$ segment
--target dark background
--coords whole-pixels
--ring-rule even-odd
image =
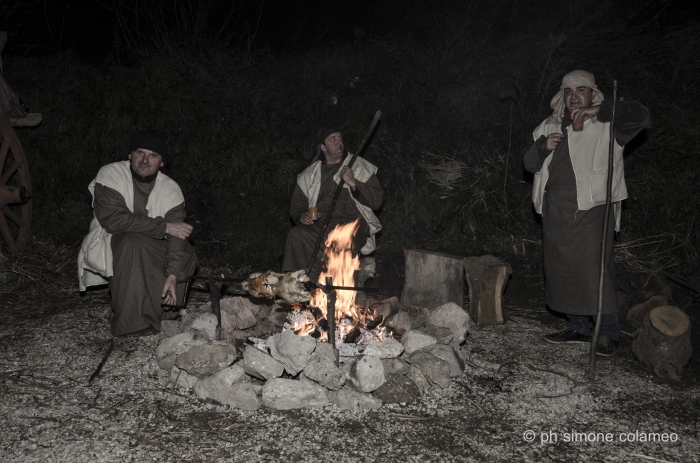
[[[125,157],[129,135],[135,129],[156,129],[169,137],[169,168],[184,189],[202,268],[236,272],[280,267],[289,220],[288,206],[296,175],[310,162],[313,131],[325,122],[344,126],[349,150],[355,149],[377,109],[383,112],[382,123],[364,157],[377,165],[387,196],[379,216],[384,225],[376,255],[381,267],[399,274],[403,248],[429,249],[458,255],[495,254],[514,263],[516,273],[541,280],[540,225],[530,203],[531,179],[523,170],[521,152],[535,126],[549,114],[549,102],[566,72],[583,68],[595,74],[602,91],[610,98],[615,78],[620,96],[641,101],[650,109],[652,124],[626,148],[626,172],[630,197],[626,202],[616,249],[617,262],[627,270],[651,273],[667,271],[690,278],[698,273],[699,134],[698,130],[699,20],[691,1],[533,1],[367,0],[354,2],[179,0],[1,1],[0,28],[10,35],[4,53],[5,77],[30,111],[44,114],[40,127],[16,130],[28,157],[34,192],[33,240],[50,241],[76,251],[92,217],[87,186],[101,165]]]

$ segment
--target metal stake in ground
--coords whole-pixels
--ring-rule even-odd
[[[589,380],[595,380],[596,350],[599,337],[602,318],[605,272],[605,263],[607,239],[607,231],[609,224],[609,216],[611,204],[611,195],[613,172],[614,134],[614,128],[617,86],[617,80],[613,81],[614,86],[612,116],[610,127],[610,135],[609,152],[605,212],[601,243],[600,264],[600,275],[598,293],[598,298],[597,313],[593,336],[591,343],[589,370]]]
[[[327,301],[327,313],[326,315],[328,323],[328,338],[329,342],[334,349],[336,348],[335,331],[336,331],[335,318],[335,314],[336,292],[333,288],[333,284],[332,277],[326,277],[326,288],[330,289],[326,291]]]
[[[310,275],[315,259],[324,236],[327,229],[333,212],[345,182],[341,177],[337,186],[329,209],[326,215],[322,229],[317,239],[312,256],[307,266],[306,275]],[[352,168],[357,157],[365,148],[381,116],[381,111],[377,111],[367,133],[348,164],[348,167]]]

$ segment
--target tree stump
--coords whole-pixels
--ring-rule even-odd
[[[643,327],[636,331],[631,345],[633,357],[645,365],[652,368],[657,376],[664,378],[680,381],[681,370],[689,361],[692,356],[692,347],[690,339],[690,320],[687,315],[678,308],[669,305],[653,308],[644,319]]]
[[[472,321],[481,325],[500,325],[505,323],[505,318],[502,306],[502,295],[507,281],[512,271],[510,265],[491,255],[486,255],[479,257],[468,257],[464,259],[465,276],[469,290],[469,311]]]
[[[419,250],[405,250],[405,282],[400,302],[404,306],[413,306],[427,308],[431,310],[448,302],[453,302],[462,307],[463,303],[463,265],[461,257]]]

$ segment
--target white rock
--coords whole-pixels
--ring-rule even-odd
[[[452,346],[439,344],[430,353],[436,357],[444,361],[448,364],[450,377],[455,378],[461,376],[464,370],[464,363],[457,356]]]
[[[216,329],[218,324],[218,320],[215,314],[202,312],[189,312],[182,319],[180,326],[181,332],[190,332],[200,336],[210,341],[216,340]]]
[[[170,382],[178,386],[190,389],[194,387],[194,385],[200,378],[194,375],[189,374],[187,371],[180,369],[176,366],[172,366],[171,373]]]
[[[400,342],[393,338],[386,338],[381,341],[373,343],[367,346],[364,351],[364,356],[376,356],[382,359],[395,358],[400,356],[404,352],[404,347]]]
[[[247,329],[253,326],[257,323],[256,315],[259,309],[257,305],[252,302],[249,298],[237,296],[238,297],[225,298],[220,301],[220,306],[221,310],[236,316],[236,324],[238,329],[242,330]]]
[[[366,393],[374,391],[382,385],[386,380],[382,361],[379,357],[371,356],[364,356],[355,362],[350,366],[349,377],[349,383],[351,387],[357,391]]]
[[[427,352],[417,352],[410,358],[409,362],[411,366],[409,370],[409,377],[424,391],[426,386],[416,379],[416,376],[424,376],[431,387],[437,389],[445,389],[451,384],[450,371],[449,365],[444,361]]]
[[[269,355],[252,346],[247,346],[244,355],[243,366],[247,374],[266,380],[279,377],[283,374],[285,366],[273,358]]]
[[[237,359],[237,353],[235,347],[230,344],[221,342],[216,344],[209,344],[194,346],[185,352],[178,355],[175,363],[178,368],[186,370],[188,373],[202,377],[213,374],[233,364]]]
[[[381,400],[369,394],[358,392],[346,386],[339,390],[330,392],[330,401],[341,409],[356,412],[371,410],[376,410],[380,408],[382,404]]]
[[[395,374],[406,375],[408,371],[408,365],[403,358],[392,358],[388,359],[382,359],[383,367],[384,365],[385,375],[387,377],[391,374]]]
[[[178,320],[172,319],[174,320],[161,320],[161,329],[160,333],[168,337],[176,335],[181,333]]]
[[[199,345],[203,344],[203,341],[194,341],[194,333],[182,333],[161,340],[155,352],[157,362],[160,368],[164,370],[171,370],[175,363],[177,355],[185,352],[194,345]]]
[[[417,330],[412,330],[402,337],[401,342],[405,349],[405,355],[410,357],[417,352],[429,352],[437,345],[437,341],[435,338]]]
[[[225,405],[230,405],[234,407],[246,410],[257,410],[260,406],[261,402],[256,392],[256,388],[251,384],[245,381],[246,376],[242,366],[235,365],[218,372],[208,377],[201,379],[195,383],[194,390],[199,398],[212,400]]]
[[[449,302],[434,309],[430,314],[426,321],[426,325],[431,325],[449,328],[453,333],[453,342],[461,343],[466,339],[466,335],[469,330],[469,316],[467,312],[453,302]]]
[[[316,349],[311,355],[304,369],[303,374],[310,379],[330,390],[336,390],[341,388],[345,383],[345,374],[336,365],[336,353],[331,345],[327,343],[317,343]]]
[[[268,339],[271,354],[273,358],[283,363],[288,373],[294,376],[304,369],[311,354],[316,349],[316,343],[315,339],[309,336],[297,336],[292,330],[288,330],[274,335]]]
[[[288,379],[276,378],[268,381],[263,387],[262,392],[262,403],[267,407],[279,410],[285,410],[312,407],[322,407],[329,404],[328,391],[323,387],[311,381],[300,381]]]

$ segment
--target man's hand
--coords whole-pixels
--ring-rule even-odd
[[[572,121],[576,121],[580,119],[588,119],[596,116],[599,106],[591,106],[589,107],[574,109],[571,112],[571,117]]]
[[[176,290],[177,280],[174,275],[169,275],[166,280],[163,288],[161,296],[164,304],[173,305],[177,305],[177,288]]]
[[[564,135],[560,133],[553,133],[548,136],[542,143],[543,148],[548,151],[551,151],[557,148],[558,145],[560,144],[564,137]]]
[[[344,181],[347,184],[353,189],[351,190],[355,190],[356,186],[356,181],[354,177],[354,175],[351,168],[347,166],[345,166],[341,168],[340,172],[340,176]]]
[[[189,237],[193,230],[193,228],[191,225],[184,222],[176,222],[174,223],[166,223],[166,234],[182,239]]]
[[[308,211],[304,211],[306,212],[303,212],[299,220],[300,223],[304,225],[311,225],[315,222],[314,221],[311,215]],[[321,214],[319,212],[319,218]]]

